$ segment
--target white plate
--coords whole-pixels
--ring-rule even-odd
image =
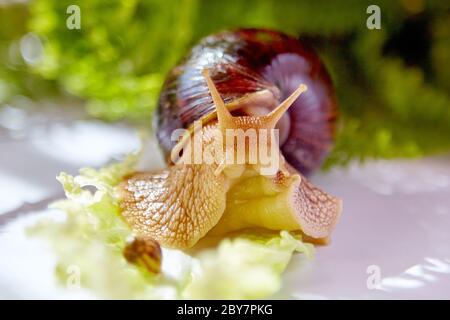
[[[283,289],[274,297],[301,299],[398,299],[450,299],[450,157],[441,157],[410,161],[380,161],[366,163],[363,167],[355,164],[346,169],[336,169],[328,173],[315,174],[311,179],[324,189],[344,199],[344,210],[340,221],[333,235],[331,245],[318,248],[315,260],[305,260],[300,255],[294,258],[283,278]],[[23,228],[45,215],[59,214],[45,209],[48,202],[62,196],[61,188],[54,178],[61,170],[75,174],[82,165],[98,167],[117,157],[138,148],[139,141],[133,129],[122,124],[106,124],[91,120],[79,120],[79,116],[65,114],[55,120],[47,115],[41,118],[53,119],[44,123],[29,122],[29,115],[24,115],[22,126],[0,129],[0,146],[2,153],[0,160],[0,222],[12,219],[0,229],[0,298],[96,298],[93,293],[86,291],[72,291],[59,287],[54,280],[53,271],[56,261],[45,241],[26,238]],[[145,162],[154,166],[162,166],[154,144],[149,146]]]

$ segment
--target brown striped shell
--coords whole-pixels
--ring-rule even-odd
[[[264,90],[270,91],[274,100],[273,107],[288,96],[302,83],[308,85],[308,90],[290,108],[284,121],[280,122],[281,151],[288,162],[301,173],[308,173],[318,167],[329,151],[334,137],[337,107],[334,91],[330,78],[318,55],[299,40],[279,32],[260,29],[241,29],[234,31],[226,31],[206,37],[188,53],[182,62],[170,71],[161,92],[156,120],[156,132],[161,147],[165,153],[169,154],[176,142],[171,140],[171,135],[174,130],[180,128],[187,128],[195,121],[213,112],[215,108],[202,73],[205,68],[209,69],[212,78],[220,94],[227,104],[247,95]],[[257,110],[250,108],[237,108],[233,113],[244,115],[256,115]]]

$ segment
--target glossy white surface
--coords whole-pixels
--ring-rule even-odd
[[[306,260],[301,256],[295,256],[284,277],[283,289],[275,298],[317,299],[397,299],[450,298],[450,157],[440,157],[409,161],[381,161],[366,163],[363,167],[355,164],[346,169],[336,169],[328,173],[313,175],[312,180],[329,192],[344,199],[344,211],[329,246],[318,248],[315,260]],[[9,118],[0,112],[0,147],[2,151],[0,159],[0,223],[11,217],[9,224],[0,226],[0,298],[94,298],[93,294],[86,291],[70,291],[57,286],[53,277],[55,258],[44,241],[30,240],[24,234],[24,226],[31,224],[44,215],[57,216],[61,213],[44,209],[48,202],[63,195],[55,177],[61,170],[75,174],[80,166],[98,167],[139,147],[139,140],[133,129],[123,124],[108,124],[91,120],[82,120],[80,115],[64,111],[55,117],[52,108],[51,115],[45,114],[38,117],[15,110],[6,111],[19,113],[16,123],[1,122]],[[154,167],[161,167],[162,161],[154,144],[147,146],[144,165]]]
[[[297,298],[323,298],[344,299],[348,298],[365,299],[438,299],[443,298],[450,299],[450,158],[432,158],[413,161],[381,161],[368,163],[363,166],[353,165],[348,170],[337,169],[328,174],[314,177],[316,183],[344,199],[344,210],[340,221],[332,237],[332,244],[318,249],[316,260],[304,262],[300,259],[294,260],[285,277],[285,292]]]

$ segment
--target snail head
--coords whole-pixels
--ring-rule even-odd
[[[307,90],[307,86],[302,84],[286,99],[268,114],[261,116],[233,116],[225,104],[211,78],[208,69],[204,69],[202,73],[205,78],[216,109],[220,137],[216,137],[216,142],[222,144],[220,147],[225,151],[221,162],[215,172],[219,174],[228,167],[236,168],[235,164],[251,164],[264,175],[274,175],[279,169],[287,175],[289,174],[284,165],[284,159],[279,151],[278,131],[275,127],[284,114],[300,95]],[[277,163],[277,169],[271,165],[268,169],[267,164],[273,164]],[[239,159],[244,159],[244,161],[239,161]]]

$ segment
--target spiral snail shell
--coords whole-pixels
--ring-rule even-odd
[[[163,246],[181,248],[192,247],[207,234],[220,235],[246,228],[299,231],[314,239],[327,239],[338,220],[342,205],[341,201],[314,186],[302,175],[318,167],[332,144],[337,109],[331,81],[318,57],[296,39],[275,31],[252,29],[242,29],[209,36],[193,49],[184,61],[170,72],[161,92],[157,114],[156,133],[163,151],[171,157],[167,168],[159,172],[136,173],[126,178],[120,185],[122,215],[139,236],[155,240]],[[271,158],[281,159],[275,173],[262,173],[263,163],[260,152],[255,159],[247,155],[242,162],[234,162],[235,143],[228,145],[222,139],[228,130],[240,131],[255,130],[257,141],[271,146]],[[195,143],[196,133],[200,133],[200,149],[218,158],[217,162],[192,162],[192,153],[184,152],[187,146]],[[181,128],[188,129],[180,141],[173,141],[172,133]],[[198,119],[204,125],[199,129],[194,128]],[[245,151],[251,150],[252,143],[250,137]],[[279,139],[275,139],[275,131],[279,132]],[[180,155],[175,161],[173,154]],[[231,163],[227,157],[232,154]]]
[[[215,108],[207,87],[201,73],[207,67],[220,94],[226,103],[235,102],[232,114],[247,115],[259,115],[267,113],[293,92],[300,82],[308,86],[308,90],[292,106],[279,124],[281,151],[288,162],[296,169],[305,174],[319,167],[331,147],[334,136],[337,107],[334,91],[330,78],[318,56],[309,48],[297,39],[276,31],[257,29],[240,29],[236,31],[228,31],[208,36],[192,49],[185,59],[169,73],[162,90],[157,111],[156,130],[158,140],[164,152],[168,154],[175,145],[170,136],[175,128],[188,128],[193,122],[214,112]],[[268,91],[261,99],[263,107],[248,107],[251,93]],[[243,103],[238,101],[246,96]]]

